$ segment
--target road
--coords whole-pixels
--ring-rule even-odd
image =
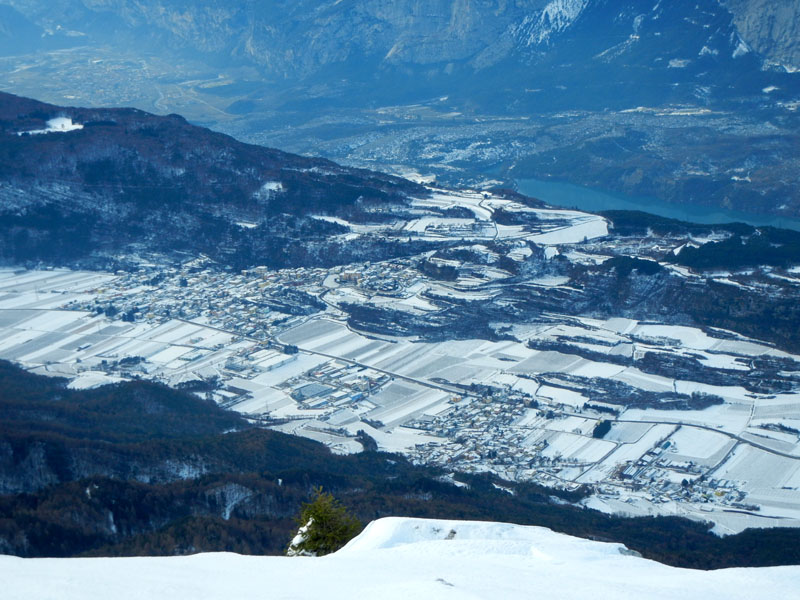
[[[371,370],[379,373],[384,374],[396,379],[414,383],[427,388],[440,390],[457,395],[477,398],[479,396],[474,395],[454,386],[449,386],[407,376],[380,368],[364,363],[343,357],[320,352],[300,347],[298,347],[299,352],[312,355],[320,356]],[[224,333],[250,341],[257,343],[264,343],[265,340],[251,337],[234,331],[228,330],[203,323],[198,323],[194,321],[176,318],[176,320],[199,327],[203,327]],[[276,335],[275,340],[282,344],[286,344]]]
[[[720,429],[714,427],[677,420],[639,420],[613,419],[614,423],[638,423],[658,425],[679,425],[683,427],[694,428],[709,431],[726,436],[740,443],[748,445],[769,453],[775,455],[794,460],[800,460],[800,456],[787,453],[771,448],[767,446],[742,437],[736,434]],[[603,419],[603,417],[593,417],[585,414],[555,411],[558,415],[571,416],[598,421]]]
[[[420,386],[466,397],[478,398],[478,396],[457,387],[404,375],[361,362],[343,357],[304,348],[298,347],[299,351],[307,354],[319,356],[367,369],[389,376],[395,379],[416,384]],[[698,429],[717,433],[728,437],[738,442],[755,448],[773,455],[794,460],[800,460],[800,456],[784,452],[745,438],[730,432],[710,426],[677,420],[639,420],[613,419],[618,423],[640,423],[656,425],[666,424]],[[187,320],[177,319],[196,326],[205,327],[262,344],[263,340],[242,335],[236,332]],[[603,417],[595,417],[585,414],[554,410],[553,412],[560,416],[571,416],[598,421]],[[276,340],[282,343],[280,336],[276,336]]]

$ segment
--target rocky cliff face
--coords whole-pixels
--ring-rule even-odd
[[[514,45],[514,35],[537,36],[541,42],[549,38],[549,28],[562,31],[578,13],[573,6],[585,4],[585,0],[488,0],[399,0],[395,2],[379,0],[327,2],[319,0],[270,0],[253,5],[243,2],[156,0],[137,2],[126,0],[86,0],[78,4],[66,0],[44,3],[39,0],[12,0],[11,4],[44,27],[55,28],[66,23],[98,39],[140,31],[172,48],[219,55],[256,64],[267,73],[276,77],[306,77],[329,65],[355,60],[388,65],[431,65],[474,60],[476,65],[485,66],[507,55]],[[110,21],[115,23],[110,31],[107,26]]]
[[[437,90],[477,86],[476,75],[486,84],[516,82],[522,90],[555,69],[590,77],[594,70],[579,68],[604,63],[625,68],[636,62],[673,83],[675,73],[687,68],[695,74],[711,70],[704,83],[715,82],[714,71],[724,71],[729,59],[747,56],[751,47],[778,61],[796,52],[797,8],[786,2],[762,12],[739,0],[731,0],[728,5],[750,44],[742,44],[730,13],[716,0],[657,2],[650,0],[460,0],[344,0],[330,3],[319,0],[271,0],[261,3],[175,0],[85,0],[80,3],[66,1],[10,0],[15,8],[49,32],[73,28],[86,35],[84,40],[126,42],[132,48],[141,48],[142,41],[197,56],[257,66],[264,76],[280,81],[351,82],[380,85],[403,83],[403,89],[443,79]]]
[[[795,70],[800,69],[800,5],[794,0],[723,0],[724,5],[734,14],[734,21],[744,40],[755,50],[772,62]]]
[[[68,25],[88,34],[100,35],[99,26],[113,22],[134,29],[144,26],[171,35],[174,46],[186,45],[204,52],[225,52],[250,57],[265,65],[295,62],[309,64],[340,60],[357,48],[384,58],[421,64],[471,58],[492,46],[509,47],[508,38],[516,38],[526,45],[538,45],[549,42],[579,19],[584,10],[606,6],[621,18],[631,7],[640,15],[669,12],[669,7],[653,0],[634,2],[598,0],[421,0],[341,0],[334,2],[319,0],[268,0],[260,3],[174,0],[93,0],[73,1],[9,0],[9,4],[50,31]],[[791,0],[768,2],[764,0],[712,0],[682,8],[689,19],[721,3],[733,13],[736,24],[746,41],[771,58],[780,53],[797,56],[798,6]],[[297,48],[311,50],[311,56],[298,56]],[[333,40],[339,40],[336,50],[329,43]],[[106,30],[107,35],[118,33]]]

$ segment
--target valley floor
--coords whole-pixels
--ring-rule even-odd
[[[576,284],[550,266],[558,255],[573,266],[602,264],[618,253],[676,253],[685,243],[670,238],[613,238],[605,218],[577,211],[527,206],[491,193],[436,191],[428,198],[417,200],[412,218],[381,225],[346,224],[354,237],[378,235],[453,241],[461,246],[452,258],[425,255],[327,268],[250,269],[237,274],[220,270],[201,258],[171,266],[139,257],[139,269],[114,274],[63,270],[0,271],[0,356],[35,372],[69,377],[72,387],[84,388],[137,377],[188,388],[269,427],[321,441],[340,454],[362,451],[365,432],[378,449],[402,453],[418,463],[436,465],[454,473],[448,480],[460,486],[456,473],[494,472],[507,480],[570,489],[591,485],[588,507],[623,515],[675,515],[714,523],[718,534],[736,533],[750,527],[797,526],[800,520],[799,356],[782,351],[773,344],[720,329],[670,324],[669,310],[646,321],[626,317],[594,318],[566,312]],[[721,271],[701,275],[682,267],[649,259],[633,264],[656,265],[676,279],[764,295],[778,284],[794,291],[800,283],[797,268],[765,271],[764,278]],[[526,300],[538,294],[558,310],[524,309]],[[492,322],[481,313],[511,306],[505,321]],[[461,212],[459,218],[425,215],[432,209]],[[441,320],[471,305],[480,307],[462,318]],[[511,277],[510,269],[535,269],[528,278]],[[602,437],[594,432],[603,421],[612,425]],[[502,225],[495,217],[507,222],[527,218],[527,225]],[[454,279],[429,277],[449,270],[458,274]],[[522,318],[511,320],[518,305]]]

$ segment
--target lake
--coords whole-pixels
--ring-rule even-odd
[[[800,231],[800,219],[796,219],[728,210],[721,208],[686,205],[679,205],[652,198],[624,196],[568,183],[533,179],[519,179],[516,186],[520,193],[537,198],[555,206],[578,209],[593,212],[612,210],[635,210],[689,222],[707,224],[739,222],[757,226],[770,226],[791,229]]]

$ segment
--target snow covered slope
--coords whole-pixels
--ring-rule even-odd
[[[319,598],[329,600],[358,598],[387,600],[412,598],[427,599],[582,599],[591,598],[638,599],[714,599],[796,598],[800,585],[800,567],[724,570],[708,572],[677,569],[629,555],[622,545],[588,541],[559,534],[543,528],[494,523],[393,518],[372,522],[363,533],[338,553],[322,558],[255,557],[230,554],[205,554],[185,557],[94,559],[24,559],[0,556],[0,573],[4,574],[3,596],[6,600],[31,599],[142,599],[197,600],[224,598],[269,600]]]

